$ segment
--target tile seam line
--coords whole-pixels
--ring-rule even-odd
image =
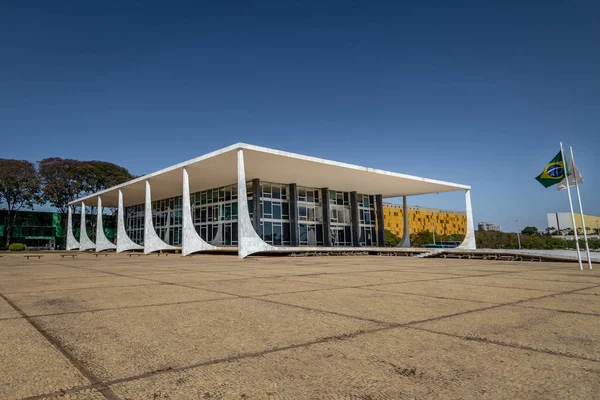
[[[16,311],[51,345],[62,354],[71,365],[84,377],[90,382],[95,385],[99,392],[108,400],[118,400],[118,398],[107,385],[92,372],[80,361],[76,358],[42,327],[24,312],[21,308],[8,298],[1,293],[0,292],[0,297],[5,301]]]
[[[219,291],[191,286],[180,283],[176,283],[166,282],[149,278],[139,278],[139,279],[162,284],[189,288],[199,290],[228,295],[244,299],[253,299],[266,302],[300,308],[314,312],[329,313],[339,316],[383,324],[386,324],[387,322],[371,319],[367,319],[340,313],[335,313],[328,311],[316,309],[309,307],[303,307],[292,304],[279,302],[262,298],[278,294],[269,294],[258,296],[245,296],[229,292]],[[433,281],[459,279],[465,276],[451,276],[453,277],[428,279],[423,280],[409,281],[410,282]],[[480,303],[491,304],[495,306],[501,306],[517,304],[532,299],[527,299],[516,302],[502,303],[493,303],[481,301]],[[337,290],[345,288],[352,288],[354,287],[340,287],[326,288],[306,291],[307,292],[333,290]],[[573,292],[572,290],[567,292],[553,292],[547,295],[535,298],[539,299],[558,294],[564,294]],[[432,296],[406,293],[401,293],[407,295],[411,295],[423,297],[430,297]],[[112,275],[123,277],[128,276],[111,272],[106,272]],[[574,291],[590,289],[597,286],[583,288],[574,290]],[[76,269],[85,269],[81,267],[64,265]],[[94,310],[82,311],[82,313],[89,312],[94,312]],[[138,307],[148,307],[154,305],[144,305]],[[384,284],[376,284],[374,285],[363,285],[366,286],[375,286]],[[505,272],[493,274],[494,275],[501,275]],[[343,273],[331,273],[334,274],[344,274]],[[308,274],[311,275],[321,275],[319,274]],[[367,290],[378,291],[371,289],[366,289]],[[485,285],[475,285],[478,286],[487,286]],[[363,288],[361,286],[354,288]],[[385,292],[391,294],[394,292]],[[56,265],[62,265],[64,264],[53,264]],[[287,275],[280,278],[288,277]],[[487,309],[483,307],[481,310]],[[491,276],[489,274],[484,276]],[[248,279],[255,279],[253,277]],[[305,291],[296,292],[300,293]],[[76,314],[74,312],[70,314]]]
[[[472,310],[468,310],[456,313],[439,316],[416,321],[409,321],[405,323],[396,323],[372,319],[365,319],[360,317],[318,309],[270,300],[262,298],[258,298],[254,297],[256,300],[295,307],[311,311],[316,311],[350,318],[361,319],[370,322],[391,325],[398,327],[402,327],[441,320],[454,317],[497,308],[516,305],[530,301],[530,299],[518,300],[518,301],[500,304],[494,304],[488,307],[477,308]],[[576,289],[569,291],[563,293],[566,294],[586,289]],[[556,295],[553,293],[536,299],[535,300]]]
[[[227,275],[248,278],[246,279],[267,278],[282,278],[294,276],[305,276],[349,274],[363,274],[370,277],[369,273],[378,272],[403,272],[396,269],[387,269],[385,269],[362,271],[354,271],[332,272],[316,273],[293,275],[256,276],[251,276],[224,271],[216,272]],[[438,280],[455,279],[471,277],[483,277],[519,273],[523,271],[503,271],[499,272],[471,275],[455,275],[444,278],[433,278],[427,280]],[[133,275],[132,276],[94,269],[75,266],[58,263],[49,263],[52,265],[63,266],[80,270],[91,271],[119,276],[143,279]],[[545,271],[549,268],[537,268],[529,271]],[[429,273],[426,271],[412,271],[409,273]],[[210,273],[216,273],[213,271],[199,271],[197,272]],[[438,273],[436,274],[444,275],[444,273]]]
[[[239,298],[253,299],[255,300],[294,307],[315,312],[327,313],[343,317],[382,324],[389,324],[389,322],[363,318],[340,313],[300,306],[288,303],[284,303],[266,299],[263,297],[277,295],[275,294],[271,294],[259,296],[244,296],[229,292],[219,291],[203,288],[199,288],[182,284],[165,282],[148,278],[138,278],[145,280],[170,285],[189,288],[233,296]],[[513,302],[498,304],[483,302],[480,303],[493,304],[493,306],[469,311],[470,312],[498,307],[514,305],[531,300],[529,299]],[[564,292],[552,292],[547,295],[535,298],[539,299],[559,294],[566,294],[581,290],[585,290],[597,286],[593,286]],[[431,281],[459,279],[464,276],[454,276],[446,278],[437,278],[429,280],[422,280],[423,281]],[[310,290],[309,292],[342,289],[348,287],[337,287],[335,288],[331,288],[314,290]],[[430,297],[425,295],[418,295],[412,294],[410,295],[425,297]],[[125,276],[117,273],[109,273],[118,276]],[[76,269],[82,269],[81,267],[69,266]],[[494,274],[495,275],[501,275],[505,272]],[[417,282],[421,280],[410,281],[411,282]],[[439,318],[444,318],[447,316],[442,316]],[[376,285],[367,285],[371,287]],[[453,314],[449,316],[455,316]]]
[[[414,326],[406,326],[407,329],[410,329],[457,338],[467,341],[473,341],[481,343],[489,344],[512,348],[521,350],[547,354],[557,356],[593,362],[600,363],[600,359],[593,358],[565,353],[548,349],[540,349],[528,346],[497,340],[488,339],[483,337],[471,337],[445,332]]]
[[[316,344],[320,344],[335,341],[343,341],[364,335],[394,329],[398,327],[387,324],[371,329],[364,329],[337,335],[329,336],[308,342],[254,352],[244,353],[240,355],[205,361],[164,369],[152,371],[128,377],[115,379],[103,383],[108,386],[149,378],[175,372],[179,372],[201,367],[208,366],[254,358],[293,349],[308,347]],[[22,400],[36,400],[46,398],[50,396],[80,392],[79,391],[97,388],[100,384],[92,384],[61,391],[33,396],[21,399]]]
[[[504,286],[488,285],[472,283],[455,282],[455,284],[468,286],[489,287],[505,289],[516,289],[536,291],[542,291],[551,292],[555,294],[560,294],[564,292],[560,290],[538,289],[524,288],[512,286]],[[583,290],[597,287],[600,284],[593,284],[590,286],[578,289],[576,290]],[[568,283],[584,284],[585,283],[572,282]]]
[[[527,305],[516,305],[514,306],[533,309],[545,310],[548,311],[553,311],[563,313],[574,314],[578,315],[595,316],[600,317],[600,313],[587,312],[581,311],[568,310],[556,309],[546,307],[542,307]],[[536,300],[535,298],[533,299],[529,299],[532,300]]]
[[[100,286],[77,288],[54,289],[50,290],[29,291],[15,292],[2,292],[6,295],[18,295],[22,294],[43,293],[48,293],[64,291],[85,290],[97,289],[120,288],[136,287],[147,286],[160,286],[160,283],[143,283],[145,284],[129,285],[105,286]]]
[[[184,301],[168,303],[148,304],[133,306],[106,308],[95,309],[75,311],[71,311],[52,313],[38,314],[30,315],[29,318],[40,318],[57,316],[68,315],[72,315],[101,312],[110,311],[126,310],[133,309],[154,307],[158,307],[174,305],[180,305],[200,303],[227,300],[231,300],[235,298],[229,297],[221,297],[223,298],[205,299]]]
[[[523,302],[528,300],[504,304],[473,310],[418,321],[414,321],[400,324],[392,324],[381,321],[376,323],[384,326],[372,330],[356,332],[350,334],[333,336],[316,341],[280,348],[268,350],[265,352],[258,352],[242,354],[233,358],[228,358],[187,365],[169,369],[156,371],[116,380],[108,381],[104,384],[108,386],[116,384],[123,383],[165,374],[172,372],[177,372],[195,368],[262,356],[268,354],[275,353],[293,348],[307,347],[312,345],[335,340],[346,340],[363,335],[405,327],[424,331],[424,328],[412,327],[414,325],[466,314],[498,308],[515,303]],[[50,393],[26,398],[21,400],[39,400],[50,396],[71,393],[75,393],[80,391],[98,387],[97,383],[91,385],[83,386],[65,391]],[[592,360],[558,352],[554,353],[549,353],[546,351],[530,348],[524,348],[514,347],[518,349],[537,352],[559,356],[598,362],[598,360]],[[451,336],[468,341],[472,339],[456,335],[446,334],[442,332],[432,331],[429,333]],[[512,347],[512,346],[499,342],[479,340],[481,342],[494,345]],[[317,311],[326,313],[330,312],[315,309],[312,311]],[[585,290],[583,289],[576,289],[572,291]],[[356,317],[348,316],[348,317],[357,319]],[[298,306],[293,307],[304,308]],[[286,304],[273,302],[279,304]]]
[[[174,283],[170,283],[156,282],[156,283],[145,285],[135,285],[132,287],[143,286],[157,286],[168,285],[203,290],[218,294],[221,294],[228,297],[217,298],[213,299],[204,299],[174,302],[170,302],[150,304],[142,304],[133,306],[102,308],[74,311],[56,312],[52,313],[34,314],[28,316],[32,318],[40,318],[67,315],[71,315],[132,309],[177,305],[202,303],[215,301],[249,299],[258,300],[263,297],[270,296],[317,292],[322,291],[350,289],[362,289],[362,286],[339,286],[289,292],[271,293],[256,295],[240,295],[229,292],[216,291],[199,287],[182,285]],[[403,294],[407,295],[427,297],[445,300],[470,301],[475,303],[494,304],[501,304],[492,302],[470,300],[454,298],[430,296],[426,295],[391,291],[386,291],[366,288],[368,290],[390,294]],[[20,319],[25,317],[14,317],[0,318],[0,321]],[[98,287],[101,289],[112,288],[110,287]],[[84,288],[87,290],[96,288]],[[20,294],[24,292],[18,292],[14,294]],[[44,293],[56,291],[45,291]],[[80,289],[71,289],[75,291]]]
[[[411,321],[404,323],[389,323],[375,320],[366,322],[376,323],[383,326],[370,330],[364,330],[347,334],[337,335],[321,339],[315,341],[258,352],[246,353],[238,356],[196,363],[163,370],[154,371],[134,376],[107,381],[105,384],[108,386],[148,378],[173,372],[178,372],[201,367],[258,357],[291,349],[307,347],[318,344],[336,340],[348,340],[360,336],[400,328],[407,328],[453,337],[467,341],[475,341],[488,344],[514,348],[519,350],[535,352],[595,362],[600,362],[599,360],[585,358],[574,355],[533,348],[516,346],[511,344],[483,339],[474,339],[463,336],[428,330],[427,329],[413,326],[419,324],[461,315],[498,308],[518,302],[501,304],[479,309],[466,311],[458,313],[417,321]],[[92,388],[98,388],[94,384],[72,389],[65,392],[57,392],[58,394],[67,393],[73,393]],[[54,394],[46,394],[24,399],[22,400],[37,400]],[[309,310],[331,313],[331,312],[307,308]],[[291,305],[295,307],[304,308],[304,307]],[[283,303],[273,302],[277,304]],[[351,318],[357,317],[347,316]]]

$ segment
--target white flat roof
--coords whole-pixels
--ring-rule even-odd
[[[344,163],[241,143],[238,143],[199,157],[171,166],[85,197],[70,202],[71,205],[84,201],[91,205],[95,204],[97,196],[102,196],[103,207],[118,207],[118,189],[123,192],[125,207],[143,203],[145,198],[145,180],[149,181],[152,189],[152,198],[155,200],[182,195],[182,169],[186,168],[190,178],[190,193],[237,183],[237,149],[244,149],[246,180],[258,178],[264,181],[280,183],[295,183],[301,186],[321,188],[326,187],[334,190],[372,194],[380,194],[386,198],[445,192],[470,189],[470,186],[419,177]]]

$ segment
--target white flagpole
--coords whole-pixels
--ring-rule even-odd
[[[587,258],[588,262],[589,269],[592,270],[592,264],[587,234],[582,205],[580,194],[580,191],[578,185],[577,175],[574,174],[575,184],[576,189],[578,198],[580,212],[582,223],[582,227],[585,241]],[[573,153],[572,146],[570,146],[570,150],[571,158],[574,170],[576,169],[576,165],[574,159]]]
[[[562,142],[560,142],[560,149],[563,162],[563,172],[565,179],[568,194],[572,223],[572,227],[573,227],[577,253],[580,270],[583,270],[583,268],[580,250],[578,239],[577,229],[576,225],[575,220],[570,189],[567,172],[567,165],[564,153]]]
[[[567,162],[565,158],[565,152],[562,147],[562,142],[560,142],[560,154],[563,160],[563,173],[565,177],[565,181],[567,185],[567,192],[569,195],[569,205],[571,208],[571,221],[573,224],[573,232],[575,235],[575,244],[577,248],[577,259],[579,262],[579,270],[583,271],[583,264],[581,261],[581,253],[579,249],[579,238],[577,235],[577,225],[575,225],[575,214],[573,211],[573,201],[571,198],[571,189],[569,189],[569,178],[567,175]]]

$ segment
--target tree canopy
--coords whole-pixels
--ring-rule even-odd
[[[537,227],[531,226],[527,226],[520,232],[524,235],[537,235],[540,233]]]
[[[43,186],[43,199],[63,213],[67,213],[68,203],[76,199],[130,180],[134,178],[127,169],[109,162],[101,161],[80,161],[71,159],[47,158],[39,161],[39,172]]]
[[[16,219],[16,212],[23,208],[28,209],[32,209],[34,205],[40,202],[40,181],[34,164],[26,160],[0,159],[0,203],[6,203],[8,214],[8,219],[6,223],[6,246],[10,244],[12,229]]]

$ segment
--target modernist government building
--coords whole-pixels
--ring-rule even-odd
[[[409,218],[403,218],[403,226],[392,226],[393,215],[410,215],[406,196],[455,191],[464,191],[466,206],[463,248],[475,249],[474,230],[469,186],[358,166],[245,144],[239,143],[70,202],[68,218],[67,249],[92,250],[100,251],[114,249],[118,252],[130,250],[142,250],[147,253],[163,250],[181,250],[183,255],[200,252],[237,251],[240,258],[257,253],[352,249],[375,250],[384,247],[384,229],[404,233],[399,247],[410,247]],[[108,240],[104,232],[103,207],[118,208],[116,245]],[[87,235],[85,205],[97,206],[95,242]],[[403,197],[403,205],[387,212],[389,219],[384,221],[384,199]],[[81,206],[79,241],[74,235],[72,206]]]

